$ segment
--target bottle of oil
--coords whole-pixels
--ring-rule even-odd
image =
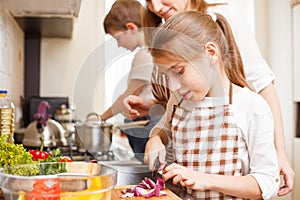
[[[14,133],[14,123],[15,113],[14,115],[15,109],[14,104],[8,99],[7,90],[1,90],[0,88],[0,135],[6,135],[6,141],[10,143],[14,143],[13,135]]]

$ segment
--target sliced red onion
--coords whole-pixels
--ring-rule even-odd
[[[130,192],[124,194],[120,197],[122,198],[133,197],[136,195],[133,193],[128,193]]]
[[[147,177],[144,178],[144,179],[146,183],[148,183],[152,190],[153,189],[154,189],[156,185],[154,181],[151,179]]]
[[[138,185],[134,187],[130,187],[125,190],[120,191],[124,194],[120,197],[123,198],[138,196],[142,196],[146,198],[149,198],[153,196],[159,197],[160,196],[166,196],[167,194],[166,192],[162,191],[165,187],[165,184],[162,178],[157,178],[156,185],[155,182],[153,180],[147,177],[145,177]]]
[[[144,184],[145,185],[147,189],[152,189],[150,185],[147,183],[145,179],[143,181],[142,179],[142,184]]]
[[[145,189],[140,187],[136,187],[136,188],[135,192],[136,196],[143,196],[147,195],[148,191],[148,190]]]
[[[155,189],[152,189],[149,191],[148,192],[144,197],[146,198],[149,198],[156,195]]]
[[[165,188],[165,184],[162,178],[158,177],[156,182],[156,186],[158,186],[160,190],[163,190]]]

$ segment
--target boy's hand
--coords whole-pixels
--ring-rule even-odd
[[[149,110],[152,105],[152,102],[141,97],[133,95],[130,95],[125,98],[124,97],[123,104],[124,108],[122,114],[127,118],[132,120],[139,117],[143,117],[148,115],[149,114]]]

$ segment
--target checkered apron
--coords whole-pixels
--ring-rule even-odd
[[[242,138],[240,129],[236,125],[233,115],[233,111],[231,103],[232,95],[230,95],[230,101],[228,105],[224,105],[213,107],[195,107],[192,111],[188,111],[178,106],[174,107],[172,123],[172,127],[173,149],[175,158],[175,162],[179,164],[197,171],[213,174],[218,174],[234,176],[242,176],[242,164],[239,158],[239,149],[242,148],[246,149],[245,141]],[[238,199],[238,198],[230,196],[214,191],[204,191],[188,190],[188,193],[191,193],[195,198],[200,199]]]

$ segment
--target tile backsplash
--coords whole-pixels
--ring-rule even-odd
[[[21,99],[24,95],[24,33],[10,14],[3,6],[1,0],[0,1],[0,89],[7,89],[9,98],[12,100],[16,108],[16,128],[19,128],[21,124],[22,111],[21,106]]]

